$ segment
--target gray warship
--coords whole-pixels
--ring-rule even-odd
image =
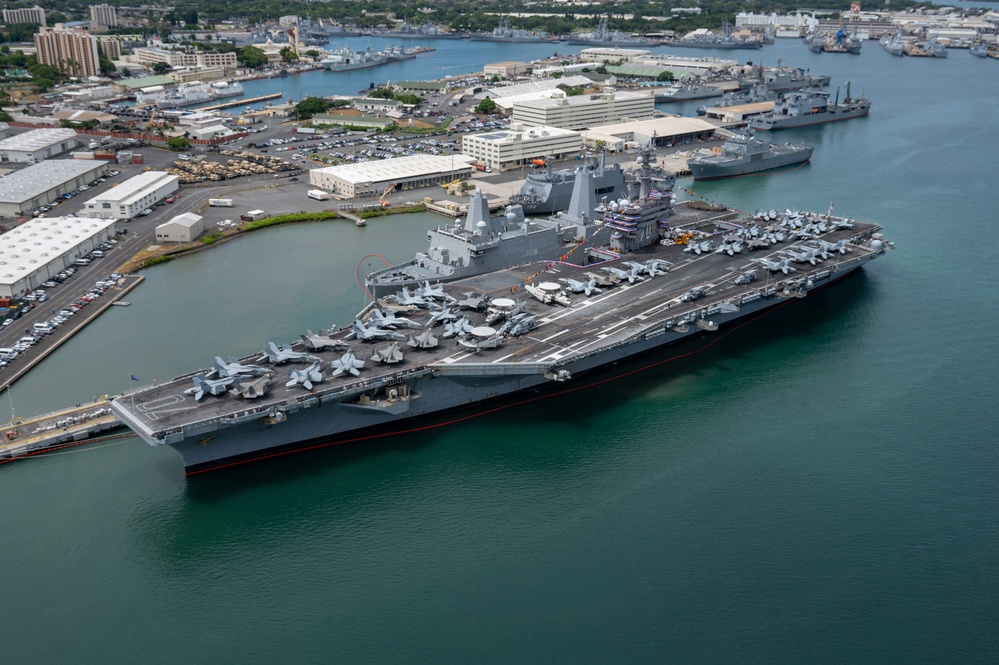
[[[606,164],[606,156],[602,154],[599,159],[593,158],[585,161],[582,165],[563,169],[552,169],[552,159],[544,160],[544,165],[530,172],[518,192],[510,197],[510,202],[522,206],[526,214],[532,216],[553,214],[568,208],[572,195],[577,171],[581,168],[587,176],[587,180],[597,201],[604,197],[617,198],[630,196],[624,172],[618,164]]]
[[[608,25],[608,16],[604,15],[599,18],[597,30],[591,33],[572,33],[564,40],[571,45],[614,46],[630,48],[660,46],[660,41],[609,30]]]
[[[502,16],[496,28],[488,32],[477,32],[469,35],[470,41],[481,41],[527,43],[557,43],[562,41],[560,37],[550,35],[543,31],[536,31],[521,29],[515,29],[510,27],[508,16]]]
[[[710,33],[699,33],[669,42],[668,46],[682,48],[734,49],[761,49],[764,43],[763,39],[758,37],[746,38],[738,37],[732,32],[730,23],[723,23],[722,32],[718,34]]]
[[[694,180],[718,179],[749,174],[806,162],[811,158],[813,151],[811,146],[787,143],[783,144],[772,144],[755,138],[751,132],[744,134],[735,134],[726,140],[719,153],[704,155],[697,155],[691,158],[687,162]]]
[[[379,437],[414,431],[418,419],[443,424],[442,414],[531,391],[531,399],[604,381],[619,362],[639,357],[648,366],[668,346],[699,335],[712,335],[764,310],[791,304],[855,271],[890,249],[878,224],[814,213],[776,212],[746,217],[721,206],[674,205],[672,193],[654,182],[645,157],[639,198],[607,206],[604,226],[615,226],[610,245],[581,244],[567,259],[486,273],[443,287],[430,285],[373,301],[348,325],[303,335],[301,341],[282,348],[270,343],[260,355],[239,360],[216,358],[213,367],[116,397],[110,406],[118,417],[151,446],[170,446],[178,452],[189,475],[294,451],[345,443],[372,445]]]
[[[750,122],[750,127],[754,130],[771,130],[791,128],[867,116],[870,111],[871,102],[864,98],[852,98],[850,94],[850,82],[846,83],[846,98],[840,103],[838,89],[834,101],[829,101],[829,92],[811,91],[784,94],[778,98],[772,111],[754,118]]]

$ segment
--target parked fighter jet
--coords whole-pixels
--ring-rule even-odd
[[[854,226],[851,220],[847,219],[831,219],[830,222],[835,229],[852,229]]]
[[[846,240],[842,239],[835,243],[832,243],[819,239],[813,241],[819,246],[819,251],[823,258],[828,258],[828,253],[838,251],[841,255],[851,251],[848,246],[847,248]]]
[[[783,252],[794,261],[800,263],[808,262],[815,266],[819,259],[818,255],[819,251],[813,248],[800,246],[798,247],[792,247],[785,250]]]
[[[292,387],[299,384],[308,390],[312,390],[313,384],[322,382],[324,378],[324,374],[321,370],[321,361],[318,360],[304,369],[291,369],[289,373],[290,379],[286,384],[286,387]]]
[[[615,276],[622,281],[626,280],[630,283],[640,282],[644,281],[643,276],[639,275],[637,270],[633,268],[629,270],[623,270],[619,268],[611,267],[604,267],[601,269]]]
[[[349,348],[340,358],[330,362],[330,367],[332,371],[331,377],[338,377],[346,372],[354,376],[359,376],[359,369],[364,368],[364,361],[358,360]]]
[[[368,321],[369,325],[375,328],[384,329],[396,329],[400,327],[417,328],[421,326],[419,324],[407,318],[401,317],[397,317],[393,311],[383,312],[376,308],[371,311]]]
[[[691,302],[704,296],[706,292],[707,288],[703,286],[695,286],[681,295],[680,298],[682,302]]]
[[[431,287],[428,279],[423,285],[417,289],[417,294],[424,299],[430,299],[448,302],[454,301],[454,298],[444,292],[444,288],[441,284]]]
[[[470,332],[474,329],[467,316],[444,324],[444,332],[442,337],[447,338],[455,336],[461,336]]]
[[[404,357],[403,351],[400,348],[398,342],[392,342],[388,346],[374,352],[371,357],[373,361],[385,364],[395,364],[403,361]]]
[[[359,319],[355,319],[351,327],[351,333],[355,338],[364,341],[368,341],[390,339],[405,339],[405,336],[391,331],[370,327],[366,327]]]
[[[481,311],[487,307],[489,300],[488,296],[482,295],[478,295],[472,292],[464,294],[464,298],[457,302],[457,306],[462,309]]]
[[[649,277],[653,278],[660,274],[665,274],[670,271],[672,264],[667,260],[653,258],[644,262],[645,270]]]
[[[585,282],[574,280],[570,278],[561,278],[558,280],[566,285],[571,292],[576,293],[583,293],[587,296],[596,293],[602,293],[601,289],[596,286],[597,281],[594,277]]]
[[[499,332],[511,337],[518,337],[526,334],[537,327],[537,322],[536,317],[523,313],[516,317],[507,321]]]
[[[742,273],[734,279],[734,283],[738,285],[746,285],[757,279],[757,275],[756,270],[750,270]]]
[[[460,317],[458,314],[450,310],[449,306],[445,303],[439,311],[431,307],[430,312],[430,317],[425,327],[432,327],[438,323],[441,323],[454,320]]]
[[[274,342],[269,342],[267,348],[261,353],[263,354],[257,361],[262,361],[266,360],[274,364],[282,364],[286,362],[310,362],[318,360],[318,358],[310,354],[292,351],[289,346],[288,348],[280,348]]]
[[[211,379],[214,375],[223,378],[227,377],[254,376],[258,376],[270,373],[270,370],[252,365],[243,365],[233,358],[227,363],[220,357],[216,356],[213,368],[204,376]]]
[[[432,331],[428,329],[416,336],[410,336],[407,342],[408,346],[415,348],[428,349],[437,347],[439,343],[437,337],[433,335]]]
[[[327,335],[317,335],[308,329],[306,334],[300,336],[306,347],[313,351],[322,351],[325,349],[336,350],[344,346],[342,343],[333,339]]]
[[[720,254],[723,253],[733,257],[735,253],[742,253],[743,245],[740,241],[733,239],[727,239],[722,240],[721,244],[715,252]]]
[[[789,266],[789,259],[783,258],[778,261],[773,261],[765,259],[754,259],[752,260],[771,272],[781,271],[785,274],[796,271],[796,269]]]
[[[258,378],[246,381],[238,381],[230,391],[233,396],[240,397],[244,399],[255,399],[263,396],[269,391],[270,387],[271,381],[269,376],[262,376]]]
[[[404,287],[396,296],[397,304],[407,306],[412,306],[420,308],[424,308],[428,307],[429,303],[421,294],[420,289],[414,294],[409,292],[408,288]]]
[[[708,253],[714,250],[714,244],[710,241],[690,241],[684,249],[683,252],[690,252],[699,255],[703,253]]]
[[[193,394],[197,402],[206,394],[217,396],[223,394],[228,391],[230,387],[237,378],[234,376],[228,376],[217,379],[209,379],[207,375],[193,377],[194,387],[184,390],[185,394]]]

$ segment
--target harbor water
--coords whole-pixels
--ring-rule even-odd
[[[814,144],[811,163],[781,173],[680,186],[743,210],[799,208],[882,222],[898,249],[839,283],[741,327],[616,368],[620,380],[407,435],[297,454],[186,480],[178,454],[133,438],[67,450],[0,467],[0,534],[5,568],[0,616],[7,630],[4,662],[264,663],[336,659],[348,663],[672,662],[687,663],[995,663],[998,658],[999,452],[996,419],[999,355],[992,336],[999,325],[995,173],[999,173],[998,63],[955,50],[947,59],[896,58],[868,41],[861,55],[813,54],[798,41],[780,41],[758,53],[716,53],[807,67],[872,99],[871,117],[777,133],[772,140]],[[374,252],[396,262],[425,247],[425,230],[441,218],[417,215],[373,219],[366,228],[335,222],[269,229],[147,271],[128,308],[112,308],[13,387],[2,406],[27,416],[129,388],[132,374],[146,384],[205,366],[216,356],[244,355],[318,328],[347,323],[364,301],[353,277],[360,258]],[[405,78],[439,77],[438,62],[523,60],[535,46],[438,41],[434,54],[406,62]],[[339,74],[320,72],[246,84],[248,97],[280,90],[295,98],[336,77],[355,77],[349,92],[386,77],[379,69]],[[539,55],[573,47],[539,44]]]

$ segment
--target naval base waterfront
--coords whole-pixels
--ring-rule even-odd
[[[347,662],[656,662],[992,662],[997,648],[994,599],[999,591],[994,403],[999,357],[988,337],[999,323],[991,269],[996,257],[994,173],[999,172],[995,108],[980,101],[999,97],[993,63],[959,51],[946,59],[900,59],[871,47],[855,58],[820,56],[781,41],[754,54],[846,78],[875,102],[870,118],[790,131],[783,139],[817,147],[809,166],[780,174],[682,186],[741,209],[824,209],[885,224],[899,251],[712,344],[671,350],[621,370],[648,369],[607,384],[402,437],[305,453],[186,481],[177,455],[133,439],[65,450],[2,467],[4,583],[7,662],[140,660],[144,662],[321,660],[334,653]],[[45,412],[129,388],[130,372],[147,384],[201,366],[215,355],[251,355],[267,341],[290,342],[305,328],[346,322],[365,300],[352,280],[357,258],[376,250],[393,262],[409,260],[438,216],[373,219],[364,230],[349,224],[316,224],[267,230],[145,272],[146,281],[128,295],[132,307],[110,309],[13,386],[9,396],[19,415]]]

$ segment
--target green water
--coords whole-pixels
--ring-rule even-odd
[[[997,247],[995,174],[999,172],[998,64],[957,50],[946,60],[894,59],[869,42],[860,57],[817,55],[783,42],[763,52],[863,88],[875,104],[870,118],[779,134],[775,139],[814,142],[816,155],[807,167],[775,175],[699,184],[693,190],[744,209],[798,207],[880,221],[899,249],[839,284],[779,310],[692,355],[596,388],[492,413],[459,425],[357,446],[335,447],[185,480],[178,455],[134,440],[74,449],[0,467],[0,536],[6,573],[1,588],[5,662],[385,662],[994,663],[998,658],[999,453],[996,420]],[[363,229],[335,222],[269,230],[147,272],[130,308],[113,308],[12,388],[16,412],[32,414],[127,387],[129,373],[149,382],[203,366],[215,355],[252,353],[269,340],[287,343],[305,329],[346,322],[363,300],[352,279],[357,259],[371,251],[399,261],[425,245],[425,230],[437,217],[379,219]],[[699,347],[687,346],[648,358],[650,364]]]

